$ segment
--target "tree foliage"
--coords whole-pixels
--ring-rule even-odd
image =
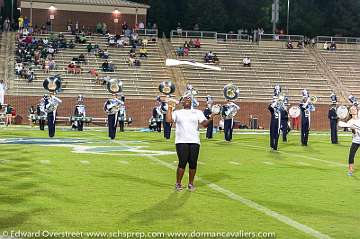
[[[264,28],[266,33],[271,33],[272,29],[271,16],[271,6],[274,0],[165,0],[132,0],[148,4],[152,7],[149,11],[149,22],[156,22],[159,27],[160,31],[167,32],[176,28],[179,21],[185,29],[191,29],[195,23],[199,24],[201,30],[210,30],[222,32],[234,31],[235,32],[239,29],[254,29],[258,27]],[[326,35],[356,36],[360,35],[360,0],[289,0],[290,4],[290,9],[289,30],[290,34],[303,34],[309,36]],[[287,6],[288,0],[280,0],[280,18],[277,27],[286,31],[287,19]]]

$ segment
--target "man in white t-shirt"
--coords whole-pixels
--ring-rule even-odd
[[[5,82],[2,80],[0,80],[0,105],[3,104],[4,104],[4,98],[7,87]]]
[[[200,146],[199,125],[206,127],[213,119],[211,114],[209,120],[206,119],[202,111],[195,109],[191,109],[192,100],[190,96],[183,98],[181,102],[183,106],[183,109],[174,111],[175,106],[170,104],[173,102],[169,102],[169,108],[166,115],[166,122],[171,123],[173,122],[176,123],[176,130],[175,139],[176,149],[179,161],[176,177],[176,183],[175,187],[176,191],[181,191],[183,188],[181,184],[182,179],[184,174],[187,162],[189,165],[189,180],[188,189],[193,192],[195,189],[193,182],[195,177]]]

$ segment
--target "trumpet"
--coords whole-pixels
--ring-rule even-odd
[[[234,100],[238,98],[240,94],[239,88],[231,83],[226,85],[225,85],[223,90],[224,96],[226,99],[230,100]]]

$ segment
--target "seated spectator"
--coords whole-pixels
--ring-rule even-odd
[[[211,51],[209,51],[209,52],[205,54],[204,60],[207,64],[208,63],[214,62],[214,58],[213,60],[214,56],[214,53]]]
[[[70,40],[69,44],[68,45],[69,48],[71,49],[75,48],[75,44],[74,44],[73,40]]]
[[[34,70],[33,72],[32,68],[29,68],[28,72],[27,73],[27,79],[30,84],[34,79],[35,77],[34,74]]]
[[[140,57],[147,57],[147,49],[143,46],[142,46],[139,51],[140,53]]]
[[[288,42],[286,47],[288,48],[286,49],[293,49],[293,45],[291,41]]]
[[[200,40],[199,38],[198,38],[194,40],[194,47],[196,48],[200,48],[201,45]]]
[[[82,53],[81,53],[78,58],[78,61],[81,63],[85,63],[86,62],[85,57],[86,56]]]
[[[83,34],[79,37],[79,43],[81,44],[85,44],[87,40],[86,36]]]
[[[16,75],[20,76],[23,69],[23,64],[21,63],[17,63],[15,66],[15,71]]]
[[[323,45],[323,49],[325,50],[329,50],[329,46],[327,42],[326,41]]]
[[[135,65],[135,57],[132,57],[130,54],[128,61],[129,66],[131,66]]]
[[[102,57],[100,58],[107,59],[109,58],[109,54],[107,49],[106,48],[103,52]]]
[[[184,56],[184,48],[182,47],[178,47],[176,50],[176,55],[179,56]]]
[[[335,42],[331,42],[330,46],[330,50],[332,50],[332,51],[336,50],[337,47]]]
[[[49,70],[54,70],[56,66],[56,64],[54,60],[55,59],[50,59],[49,62]]]
[[[185,56],[189,56],[189,48],[183,48],[184,50],[183,55]]]
[[[243,60],[243,66],[246,67],[251,67],[251,61],[249,57],[245,57]]]
[[[109,46],[111,47],[115,46],[116,42],[115,44],[115,39],[116,38],[112,37],[110,38],[109,39]]]
[[[43,64],[44,73],[49,73],[50,68],[49,64],[49,60],[47,59],[46,59]]]
[[[189,42],[190,43],[188,43],[190,48],[194,48],[195,47],[194,42],[191,38]]]
[[[94,77],[97,81],[99,76],[99,75],[96,70],[95,68],[91,68],[89,72],[93,78]]]
[[[75,62],[71,61],[69,65],[67,67],[67,72],[70,73],[75,73]]]
[[[124,40],[121,38],[119,38],[116,42],[116,47],[121,48],[125,47],[124,46]]]
[[[48,49],[48,53],[52,56],[54,56],[55,52],[55,50],[52,45],[49,45]]]
[[[91,43],[90,42],[87,46],[87,51],[89,55],[93,49],[93,47]]]
[[[112,63],[111,65],[106,59],[102,64],[102,71],[107,72],[113,72],[114,70]]]
[[[301,49],[305,48],[305,42],[303,41],[299,41],[298,40],[297,47]]]
[[[129,53],[130,58],[131,57],[134,57],[135,59],[136,55],[136,48],[132,47]]]
[[[142,39],[142,45],[145,47],[147,47],[148,43],[148,39],[147,38],[143,38],[145,39]]]
[[[184,46],[184,48],[186,48],[190,49],[190,46],[187,41],[185,41]]]

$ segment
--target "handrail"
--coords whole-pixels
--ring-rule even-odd
[[[136,29],[135,32],[139,34],[141,36],[147,36],[154,37],[158,37],[158,29]]]
[[[170,36],[172,38],[192,38],[211,39],[217,39],[217,32],[209,31],[192,31],[182,30],[180,31],[176,30],[172,30]]]
[[[260,36],[259,34],[260,40],[265,41],[267,40],[272,41],[303,41],[305,37],[302,35],[289,35],[271,34],[261,34]]]
[[[331,42],[339,43],[352,44],[359,44],[360,42],[360,38],[356,37],[343,37],[325,36],[317,36],[316,39],[318,43]]]

